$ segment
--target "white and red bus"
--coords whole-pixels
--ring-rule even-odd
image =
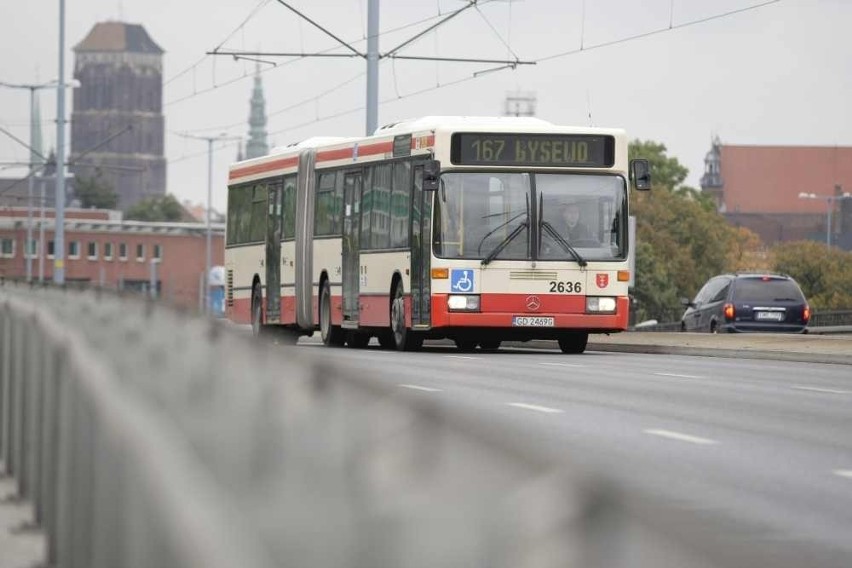
[[[274,327],[293,337],[319,330],[324,344],[363,347],[375,336],[383,347],[405,350],[419,349],[424,339],[449,338],[462,350],[493,350],[506,340],[554,339],[567,354],[584,351],[589,334],[625,331],[628,323],[628,181],[631,175],[638,190],[651,186],[646,160],[627,161],[627,138],[622,130],[557,126],[534,118],[428,117],[381,127],[371,137],[312,139],[274,151],[271,155],[237,163],[230,167],[225,261],[227,315],[232,321],[252,324],[255,334]]]

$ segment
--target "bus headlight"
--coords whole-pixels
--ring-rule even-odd
[[[586,312],[593,313],[614,313],[616,310],[616,299],[613,297],[586,297]]]
[[[449,295],[447,301],[448,309],[451,311],[479,311],[480,307],[480,297],[477,295]]]

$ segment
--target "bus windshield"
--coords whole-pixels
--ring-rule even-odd
[[[446,258],[514,260],[622,260],[626,258],[627,208],[626,182],[622,176],[613,175],[498,172],[450,172],[442,174],[440,186],[435,198],[433,243],[436,256]]]

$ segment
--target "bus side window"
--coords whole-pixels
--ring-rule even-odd
[[[294,238],[295,234],[295,217],[296,195],[296,175],[289,175],[284,178],[283,205],[283,219],[282,238],[287,239]]]

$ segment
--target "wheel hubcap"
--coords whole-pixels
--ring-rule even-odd
[[[321,314],[321,333],[323,341],[327,341],[330,333],[330,310],[328,296],[324,289],[324,292],[322,297]]]
[[[398,346],[402,342],[405,325],[404,320],[404,306],[403,299],[399,294],[395,299],[392,306],[392,322],[394,338]]]

